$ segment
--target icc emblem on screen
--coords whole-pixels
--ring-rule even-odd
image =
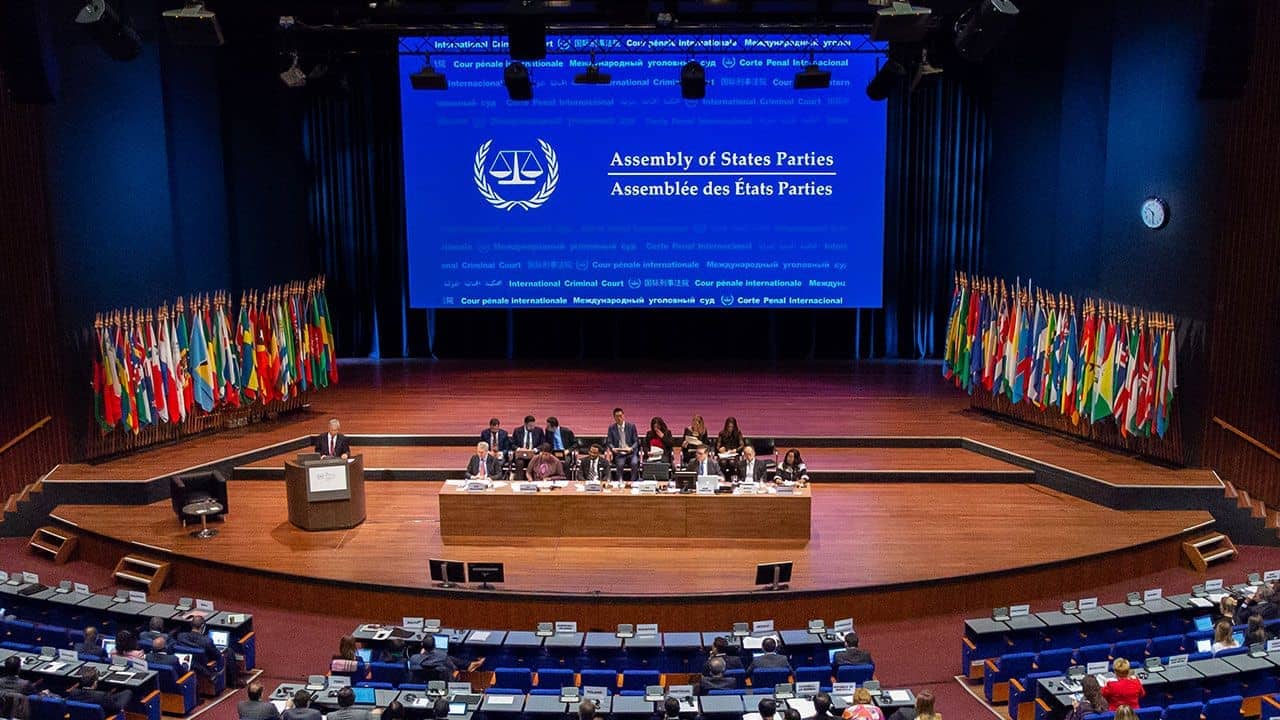
[[[483,198],[495,208],[508,211],[515,206],[527,211],[542,206],[555,191],[559,177],[558,159],[554,150],[547,142],[537,139],[543,160],[539,160],[538,153],[530,149],[503,149],[493,151],[490,159],[492,139],[481,145],[474,157],[473,178],[477,188]],[[501,194],[501,190],[518,191],[538,184],[540,179],[541,187],[528,199],[509,200]],[[496,181],[490,185],[490,178]]]

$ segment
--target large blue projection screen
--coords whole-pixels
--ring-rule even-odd
[[[573,79],[589,61],[587,56],[551,55],[544,61],[526,63],[535,86],[533,102],[510,101],[503,85],[503,56],[451,53],[436,48],[431,56],[434,67],[448,75],[448,91],[414,91],[407,76],[423,67],[421,56],[401,56],[405,183],[411,305],[418,307],[879,307],[882,301],[885,105],[869,102],[862,90],[875,70],[875,55],[822,53],[817,60],[833,73],[829,90],[794,91],[793,75],[809,61],[800,49],[772,54],[723,52],[698,58],[706,69],[706,99],[685,102],[678,81],[688,54],[597,56],[602,71],[613,75],[610,86],[575,85]],[[466,47],[466,38],[426,40],[453,48]],[[770,37],[734,39],[759,45]]]

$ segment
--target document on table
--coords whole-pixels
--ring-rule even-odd
[[[906,690],[889,690],[887,693],[890,701],[895,704],[909,703],[911,699],[910,692]]]
[[[486,695],[487,700],[489,705],[513,705],[516,697],[515,695]]]
[[[480,642],[486,641],[491,635],[491,631],[476,631],[471,634],[469,639],[473,641]]]
[[[815,716],[816,710],[812,700],[803,698],[794,698],[786,701],[787,707],[798,711],[802,718],[811,718]]]

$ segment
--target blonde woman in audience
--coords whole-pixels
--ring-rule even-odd
[[[914,707],[906,707],[898,709],[895,713],[890,716],[889,720],[941,720],[941,715],[935,711],[935,695],[931,690],[925,689],[917,693]]]
[[[1138,720],[1138,717],[1135,711],[1127,705],[1122,705],[1115,711],[1114,720]]]
[[[1239,647],[1239,644],[1233,636],[1233,627],[1230,621],[1224,618],[1217,622],[1214,629],[1214,641],[1212,645],[1212,652],[1215,654],[1223,650]]]
[[[866,688],[857,688],[853,694],[852,699],[852,704],[846,708],[842,716],[843,720],[884,720],[884,715],[880,708],[873,704],[871,693]]]
[[[1115,678],[1103,686],[1101,692],[1103,696],[1108,702],[1110,710],[1114,711],[1122,706],[1137,708],[1145,691],[1139,678],[1131,676],[1131,664],[1127,659],[1122,657],[1114,660],[1112,667]]]

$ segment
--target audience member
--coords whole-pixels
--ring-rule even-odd
[[[588,699],[583,699],[580,703],[577,709],[577,714],[578,720],[593,720],[597,711],[597,706],[595,702]]]
[[[726,668],[724,657],[712,657],[706,662],[704,672],[700,677],[699,684],[699,694],[706,695],[712,690],[732,690],[737,688],[736,679],[725,675]]]
[[[403,639],[397,638],[391,638],[385,646],[380,651],[378,657],[379,662],[398,663],[404,663],[408,660],[406,645]]]
[[[735,417],[730,416],[725,419],[723,427],[716,439],[716,450],[725,462],[725,472],[727,476],[738,477],[739,466],[737,457],[743,450],[747,443],[740,430]]]
[[[871,693],[865,688],[859,687],[854,692],[852,698],[852,704],[846,708],[842,716],[844,720],[884,720],[884,715],[880,708],[873,703]]]
[[[1103,696],[1099,682],[1094,675],[1085,675],[1081,681],[1081,699],[1072,703],[1072,709],[1066,720],[1079,720],[1089,714],[1102,713],[1109,711],[1109,703]]]
[[[1235,597],[1229,594],[1224,596],[1219,600],[1218,613],[1219,619],[1227,619],[1233,623],[1237,606],[1237,601]]]
[[[409,659],[409,668],[414,678],[414,682],[423,683],[438,680],[448,681],[456,674],[463,661],[450,656],[444,650],[436,648],[434,635],[427,635],[423,640],[418,652]],[[469,671],[473,671],[482,666],[485,658],[479,657],[466,666]]]
[[[364,670],[364,665],[362,660],[356,652],[357,647],[355,639],[348,634],[340,638],[338,652],[332,656],[330,670],[332,674],[344,675],[350,677],[363,676]]]
[[[709,664],[712,659],[719,658],[723,660],[725,671],[744,668],[741,657],[737,654],[735,646],[731,646],[725,636],[717,636],[714,640],[706,662],[703,667],[703,675],[709,675],[711,669]]]
[[[254,679],[246,688],[247,699],[237,704],[237,712],[239,720],[275,720],[279,719],[279,713],[275,705],[270,702],[263,702],[261,699],[264,688],[260,681]]]
[[[832,718],[839,716],[832,713],[832,700],[829,694],[823,690],[814,695],[812,702],[813,702],[815,713],[812,720],[829,720]]]
[[[31,694],[33,687],[32,682],[20,677],[21,663],[21,658],[15,655],[6,657],[0,669],[0,692],[11,692],[26,695]]]
[[[1127,658],[1118,658],[1114,660],[1112,669],[1116,677],[1101,688],[1101,694],[1107,701],[1109,705],[1109,710],[1115,710],[1122,705],[1126,705],[1132,708],[1138,708],[1141,698],[1145,696],[1145,691],[1139,679],[1131,676],[1131,666]]]
[[[1220,620],[1215,624],[1214,631],[1214,639],[1212,645],[1212,652],[1215,654],[1223,650],[1239,647],[1239,644],[1234,637],[1232,622],[1224,618]]]
[[[80,654],[96,656],[100,657],[104,655],[104,651],[99,638],[97,629],[93,626],[85,627],[84,634],[84,640],[76,645],[74,649]]]
[[[78,685],[66,693],[66,699],[99,706],[107,717],[112,717],[128,706],[132,696],[131,691],[126,689],[110,692],[98,689],[99,674],[95,668],[85,667],[80,670]]]
[[[139,648],[135,635],[130,630],[121,630],[117,633],[115,648],[113,652],[113,657],[123,657],[129,659],[141,660],[145,659],[145,652]]]
[[[789,707],[784,711],[783,716],[784,720],[803,720],[801,715],[799,711],[793,708]]]
[[[398,700],[393,700],[383,711],[380,716],[381,720],[405,720],[406,716],[406,711],[404,705]]]
[[[293,697],[284,711],[281,715],[281,720],[324,720],[319,710],[311,707],[312,697],[307,690],[298,690]]]
[[[1265,644],[1269,638],[1262,616],[1258,614],[1254,614],[1249,616],[1246,629],[1244,635],[1245,640],[1244,645],[1249,646],[1257,644]]]
[[[664,720],[679,720],[681,707],[679,699],[669,696],[663,700],[663,714]]]
[[[175,639],[176,643],[188,647],[200,649],[202,657],[194,658],[193,665],[202,666],[206,663],[218,660],[220,652],[209,635],[204,617],[198,615],[191,617],[189,630],[178,633]],[[351,648],[354,655],[354,640]]]
[[[941,720],[941,715],[935,711],[935,695],[931,690],[925,689],[916,694],[916,700],[913,707],[900,708],[890,716],[889,720]],[[1105,703],[1101,706],[1105,709]]]
[[[446,720],[449,714],[449,700],[445,697],[440,697],[435,700],[432,711],[433,720]]]
[[[517,478],[523,477],[528,463],[538,452],[544,441],[544,431],[536,425],[536,418],[532,415],[526,415],[522,426],[518,427],[512,434],[512,446],[515,459],[514,471]]]
[[[591,443],[586,456],[581,459],[580,477],[583,482],[599,482],[603,483],[609,481],[609,464],[602,454],[602,448],[599,443]]]
[[[871,654],[859,647],[859,637],[855,631],[850,631],[844,635],[845,648],[836,653],[833,659],[833,669],[845,665],[857,665],[874,664]]]
[[[1252,596],[1239,603],[1235,609],[1232,618],[1232,622],[1237,625],[1244,624],[1250,615],[1257,614],[1261,616],[1264,621],[1280,618],[1280,609],[1274,601],[1274,591],[1270,585],[1265,584],[1258,587]]]
[[[511,444],[510,437],[505,429],[500,428],[500,419],[496,418],[490,418],[488,428],[480,433],[480,440],[485,443],[491,455],[500,461],[507,458],[511,450]]]
[[[154,648],[154,639],[161,636],[164,640],[167,648],[170,642],[170,638],[165,631],[164,619],[159,617],[154,617],[150,620],[148,630],[144,631],[139,634],[139,642],[143,647]]]
[[[1138,720],[1138,716],[1134,710],[1128,706],[1121,706],[1115,711],[1114,720]]]
[[[764,698],[759,701],[757,705],[757,711],[761,720],[773,720],[777,712],[777,702],[771,698]]]
[[[145,658],[149,666],[167,666],[172,668],[175,673],[175,677],[181,677],[185,671],[178,656],[168,653],[166,639],[162,636],[156,636],[152,642],[151,651],[146,654]]]
[[[751,664],[747,669],[748,676],[752,675],[757,668],[786,668],[789,672],[791,668],[789,660],[784,656],[777,653],[777,640],[771,636],[763,640],[761,647],[762,652],[753,658]]]

